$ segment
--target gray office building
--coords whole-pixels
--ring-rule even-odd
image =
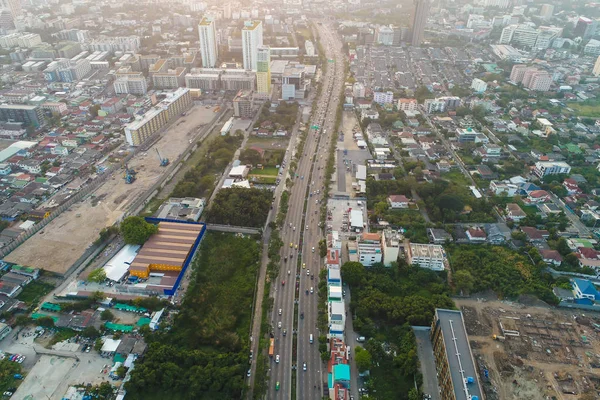
[[[0,121],[15,122],[23,123],[24,126],[33,126],[37,128],[45,124],[44,114],[42,108],[38,106],[17,104],[4,104],[0,106]]]

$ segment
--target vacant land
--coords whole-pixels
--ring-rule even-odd
[[[43,269],[61,274],[65,273],[97,237],[101,229],[115,223],[128,209],[132,202],[140,198],[165,172],[165,168],[159,166],[158,157],[155,149],[159,150],[162,157],[175,160],[196,137],[202,126],[209,123],[216,115],[213,110],[197,106],[184,117],[175,122],[149,150],[138,155],[128,165],[137,171],[137,180],[132,184],[125,184],[122,174],[124,170],[116,171],[111,179],[106,182],[95,192],[94,197],[90,197],[74,205],[6,257],[7,261]]]
[[[486,394],[488,400],[512,399],[529,400],[540,400],[551,398],[560,400],[591,399],[597,398],[596,394],[600,389],[600,343],[595,326],[600,320],[596,315],[570,310],[566,311],[499,301],[484,301],[457,299],[456,304],[463,312],[474,356]],[[504,341],[494,340],[492,335],[504,337]],[[489,377],[485,377],[485,369]]]

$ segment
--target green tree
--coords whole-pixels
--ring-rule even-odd
[[[94,349],[98,352],[100,352],[102,348],[103,344],[103,340],[101,338],[97,338],[94,344]]]
[[[453,275],[453,281],[457,292],[467,294],[472,290],[474,285],[474,281],[473,277],[469,271],[465,270],[458,270]]]
[[[104,268],[100,267],[92,271],[89,275],[87,279],[90,282],[103,283],[106,279],[106,274]]]
[[[357,367],[358,371],[362,373],[369,370],[371,367],[372,362],[372,358],[370,352],[360,346],[355,346],[355,360]]]
[[[103,311],[102,312],[100,316],[103,321],[110,321],[114,320],[114,314],[109,310],[107,309]]]
[[[35,320],[35,322],[38,326],[47,327],[54,327],[54,320],[53,318],[48,316],[44,316]]]
[[[96,338],[100,336],[100,332],[93,326],[88,326],[81,332],[81,336],[83,336],[92,339]]]
[[[342,265],[341,271],[344,282],[351,286],[359,286],[366,276],[366,272],[365,268],[361,263],[357,262],[347,262]]]
[[[158,227],[145,221],[144,218],[137,216],[131,216],[124,219],[120,226],[120,229],[123,235],[125,242],[129,244],[133,244],[142,245],[148,240],[150,236],[158,232]]]
[[[422,397],[418,390],[412,387],[408,394],[408,400],[421,400],[422,398]]]

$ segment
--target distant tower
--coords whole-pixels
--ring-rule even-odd
[[[202,60],[202,66],[206,68],[213,68],[217,65],[218,53],[216,32],[215,23],[210,17],[203,17],[198,26],[199,33],[200,49]]]
[[[270,94],[271,88],[270,56],[270,46],[260,46],[257,50],[257,93],[261,94],[266,95]]]
[[[429,9],[429,0],[415,0],[415,8],[412,27],[412,40],[411,45],[416,47],[420,46],[422,42]]]
[[[257,71],[257,49],[263,45],[263,29],[261,21],[246,21],[242,31],[243,68],[249,70]]]
[[[0,0],[0,6],[1,8],[8,9],[15,18],[23,15],[21,0]]]

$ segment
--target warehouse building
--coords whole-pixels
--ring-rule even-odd
[[[174,275],[169,273],[179,274],[197,246],[204,228],[203,224],[191,224],[162,221],[158,223],[158,233],[154,234],[143,246],[135,258],[131,263],[129,269],[130,275],[145,279],[149,278],[151,275],[156,276]]]
[[[463,318],[461,311],[441,309],[436,309],[430,336],[433,346],[441,398],[443,400],[474,400],[483,399],[482,393]]]

